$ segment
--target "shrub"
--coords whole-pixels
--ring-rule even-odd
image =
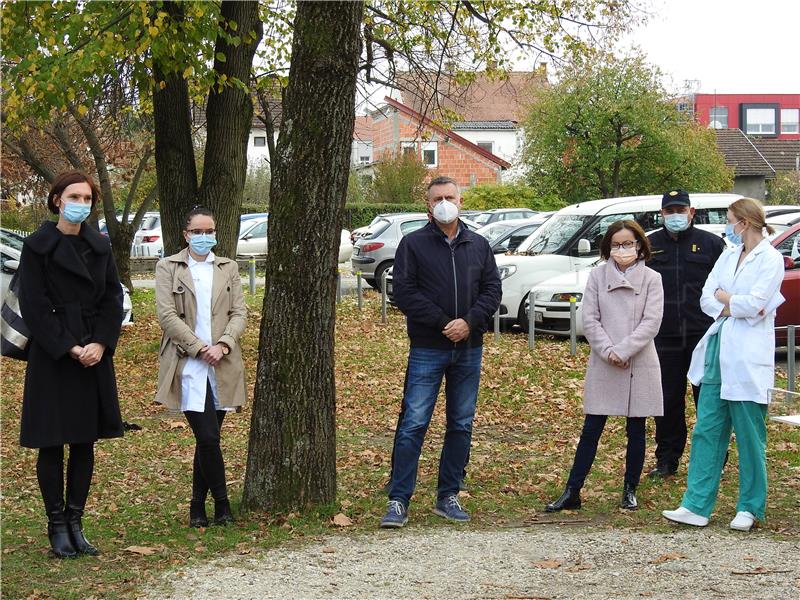
[[[508,184],[494,184],[488,183],[475,186],[463,191],[464,209],[475,210],[486,210],[494,208],[513,208],[524,207],[540,211],[547,211],[556,210],[568,204],[554,195],[537,195],[532,188],[520,183]]]

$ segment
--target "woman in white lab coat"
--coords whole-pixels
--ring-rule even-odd
[[[775,310],[783,301],[780,290],[784,274],[783,258],[764,236],[764,231],[773,232],[766,224],[763,208],[756,200],[742,198],[729,206],[726,237],[737,246],[724,252],[715,265],[704,286],[701,298],[701,309],[716,319],[694,350],[688,377],[696,385],[702,384],[698,405],[697,421],[693,432],[686,492],[678,509],[661,513],[669,520],[696,526],[706,526],[716,501],[731,430],[735,431],[739,458],[739,495],[736,515],[730,524],[731,529],[748,531],[755,521],[764,518],[767,490],[766,455],[766,411],[769,400],[768,391],[774,384],[774,330]]]

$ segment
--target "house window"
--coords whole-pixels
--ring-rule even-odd
[[[491,141],[477,141],[477,146],[486,151],[490,153],[493,153],[493,142]]]
[[[371,161],[371,157],[369,156],[359,156],[359,164],[364,165],[369,165]]]
[[[728,129],[728,111],[727,107],[712,107],[709,111],[709,127],[715,129]]]
[[[257,147],[265,147],[266,145],[266,137],[261,136],[257,136],[253,138],[254,146]]]
[[[412,155],[412,156],[416,155],[416,144],[413,142],[401,142],[401,154],[404,156],[408,155]]]
[[[745,130],[747,134],[761,135],[766,134],[775,134],[776,130],[776,110],[773,108],[747,108],[745,112]]]
[[[786,134],[795,134],[800,133],[800,109],[781,109],[781,133]]]
[[[433,168],[438,166],[438,142],[422,142],[422,159],[426,167]]]

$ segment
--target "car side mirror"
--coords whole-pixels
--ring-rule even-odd
[[[588,239],[580,239],[578,242],[578,255],[583,255],[591,253],[591,245]]]
[[[243,238],[241,239],[246,241],[252,239],[252,234],[249,234],[249,233],[242,237]]]
[[[794,260],[790,257],[788,256],[784,256],[783,258],[785,271],[786,270],[790,270],[794,269],[798,266],[797,265]],[[7,263],[12,261],[7,261]]]
[[[19,267],[19,261],[14,259],[10,259],[3,262],[2,266],[2,270],[4,273],[11,274],[15,273]]]

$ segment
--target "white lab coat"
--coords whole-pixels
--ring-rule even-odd
[[[731,401],[751,401],[763,404],[769,404],[768,390],[774,386],[774,361],[775,345],[774,330],[775,310],[784,300],[780,290],[784,275],[783,257],[765,238],[750,252],[737,271],[736,266],[744,246],[738,246],[723,252],[710,273],[703,288],[700,302],[703,312],[716,319],[694,350],[687,378],[696,386],[702,382],[708,338],[719,330],[723,321],[720,343],[721,398]],[[720,288],[731,294],[730,305],[731,316],[726,319],[718,318],[725,306],[714,297],[714,292]]]

